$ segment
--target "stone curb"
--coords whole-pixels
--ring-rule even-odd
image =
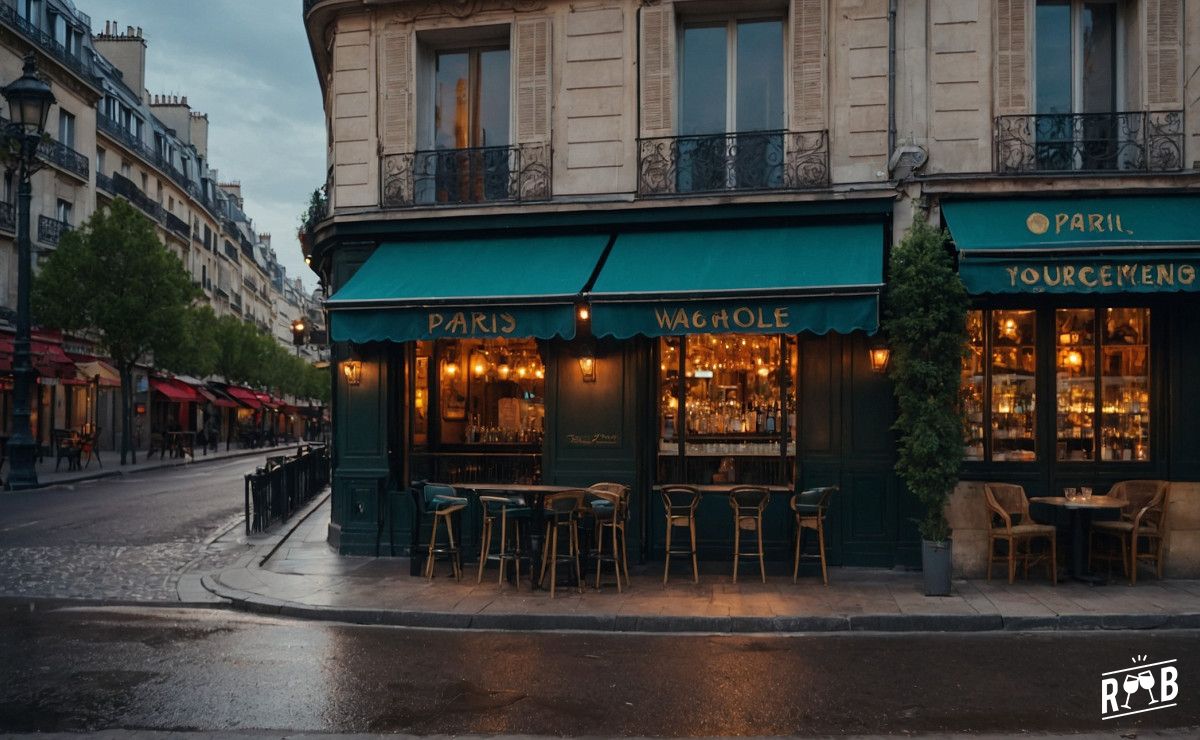
[[[319,606],[278,599],[228,586],[216,575],[204,576],[203,586],[216,595],[228,600],[233,609],[262,614],[343,623],[462,630],[643,632],[648,633],[711,633],[726,634],[771,633],[782,634],[852,632],[959,632],[1200,629],[1200,614],[1159,614],[1063,615],[1048,617],[1005,617],[999,614],[955,615],[880,614],[840,616],[747,616],[741,617],[585,614],[481,614]]]
[[[67,485],[114,477],[121,477],[167,469],[235,459],[290,449],[300,445],[287,445],[281,447],[252,449],[208,456],[194,457],[190,460],[177,460],[167,461],[155,466],[132,470],[118,468],[107,470],[98,470],[93,473],[87,473],[67,478],[58,479],[44,483],[39,481],[39,485],[28,490],[35,490],[62,485]]]

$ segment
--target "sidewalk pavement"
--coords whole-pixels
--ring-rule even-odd
[[[586,585],[582,594],[564,587],[552,601],[548,591],[531,591],[526,580],[519,591],[497,585],[498,568],[492,563],[477,586],[475,564],[464,563],[464,579],[455,583],[443,562],[434,581],[410,576],[408,558],[349,557],[336,554],[325,540],[330,511],[328,494],[302,511],[290,525],[230,568],[202,578],[205,589],[246,611],[342,622],[456,629],[573,630],[663,632],[697,632],[940,631],[1141,629],[1200,629],[1200,581],[1145,579],[1132,588],[1122,579],[1100,587],[1071,582],[1053,586],[1047,581],[955,581],[952,597],[924,597],[921,573],[855,568],[831,568],[829,587],[810,576],[793,585],[790,578],[770,577],[765,585],[748,569],[735,585],[728,574],[701,574],[700,582],[693,585],[681,565],[664,588],[659,565],[634,572],[632,586],[618,595],[610,573],[598,592]]]
[[[53,455],[47,455],[37,466],[39,488],[133,474],[147,471],[257,455],[265,455],[293,450],[306,442],[272,447],[223,449],[216,452],[210,450],[206,456],[201,450],[192,457],[149,457],[142,450],[137,453],[138,463],[123,466],[119,465],[120,451],[101,451],[102,462],[92,461],[81,470],[67,470],[66,460],[62,461],[57,470]],[[0,471],[0,480],[7,480],[9,467],[7,459]]]

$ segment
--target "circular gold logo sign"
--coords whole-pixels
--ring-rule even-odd
[[[1049,221],[1048,217],[1041,213],[1037,212],[1033,212],[1028,217],[1026,223],[1029,231],[1036,235],[1041,235],[1046,233],[1049,227]]]

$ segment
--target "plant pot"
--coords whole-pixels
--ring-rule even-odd
[[[925,592],[925,596],[949,596],[951,591],[952,551],[952,541],[948,539],[940,542],[922,540],[922,564]]]

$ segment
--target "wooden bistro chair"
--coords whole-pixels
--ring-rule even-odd
[[[627,554],[626,525],[629,507],[629,487],[618,483],[597,483],[588,488],[589,501],[595,525],[596,550],[595,548],[596,570],[595,588],[599,588],[603,562],[613,563],[618,593],[621,593],[623,574],[627,586],[629,582]],[[606,538],[611,540],[611,554],[605,555],[604,546]]]
[[[423,499],[426,511],[433,513],[433,524],[428,547],[425,574],[428,579],[433,579],[435,559],[437,555],[445,555],[450,560],[454,577],[461,581],[461,570],[460,553],[454,536],[452,515],[466,508],[469,500],[458,495],[457,491],[451,486],[431,483],[423,487]],[[449,545],[438,547],[437,537],[440,521],[444,522]]]
[[[521,577],[520,562],[522,557],[521,542],[521,526],[530,522],[532,510],[519,501],[508,497],[489,495],[480,495],[479,500],[483,510],[483,527],[481,536],[480,557],[477,580],[480,584],[487,560],[497,560],[499,564],[498,584],[502,587],[507,570],[507,562],[513,562],[515,571],[515,583],[518,591]],[[499,545],[498,552],[494,554],[490,553],[493,530],[499,521]]]
[[[1097,521],[1092,523],[1089,539],[1089,564],[1093,557],[1111,562],[1117,558],[1109,551],[1096,552],[1095,545],[1098,536],[1117,541],[1124,573],[1129,577],[1131,586],[1136,584],[1138,563],[1143,560],[1151,562],[1155,568],[1157,577],[1161,580],[1163,576],[1164,547],[1167,519],[1169,482],[1156,480],[1130,480],[1116,483],[1109,492],[1110,496],[1120,498],[1128,502],[1121,512],[1121,518],[1117,521]],[[1139,552],[1139,544],[1145,540],[1148,545],[1148,552]]]
[[[101,431],[99,428],[93,428],[91,432],[83,435],[81,443],[81,454],[84,459],[84,467],[89,466],[92,459],[95,459],[101,469],[103,467],[99,448]]]
[[[998,562],[1006,562],[1008,570],[1008,582],[1012,585],[1015,581],[1017,560],[1021,561],[1026,579],[1031,566],[1047,558],[1051,582],[1057,585],[1056,528],[1052,525],[1037,524],[1030,519],[1028,500],[1022,486],[1013,484],[984,483],[985,503],[989,512],[989,552],[987,580],[991,580],[993,566]],[[1036,540],[1046,540],[1049,544],[1049,555],[1035,555],[1030,550],[1030,545]],[[995,545],[998,541],[1006,542],[1006,556],[997,556]]]
[[[763,523],[763,513],[769,500],[770,494],[766,488],[751,486],[739,486],[730,491],[728,500],[734,515],[735,532],[734,543],[733,583],[737,583],[739,559],[742,555],[758,557],[762,582],[766,583],[764,548],[762,535]],[[757,548],[743,552],[741,548],[741,536],[743,531],[756,534]]]
[[[698,565],[696,541],[696,512],[701,496],[700,491],[692,486],[680,485],[664,485],[661,490],[666,518],[665,557],[663,584],[667,585],[671,555],[690,555],[693,573],[693,583],[698,583]],[[689,536],[690,545],[672,548],[672,533],[675,528],[687,528]]]
[[[797,493],[791,498],[790,505],[796,516],[796,534],[793,579],[793,584],[797,581],[799,565],[803,556],[811,559],[812,555],[802,556],[802,545],[804,530],[812,530],[816,532],[818,540],[818,556],[821,566],[821,572],[824,585],[828,585],[827,567],[825,553],[825,545],[823,524],[831,495],[839,489],[836,485],[805,490]]]
[[[546,524],[539,584],[543,583],[548,571],[550,576],[550,586],[551,598],[555,598],[557,578],[557,565],[560,560],[573,561],[578,591],[582,594],[582,578],[580,558],[579,521],[587,491],[580,489],[571,489],[546,496],[544,503]],[[567,555],[563,556],[560,551],[560,533],[566,531]]]

